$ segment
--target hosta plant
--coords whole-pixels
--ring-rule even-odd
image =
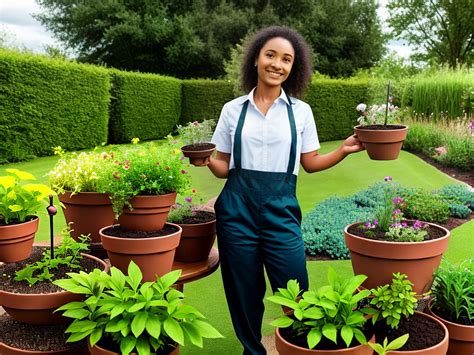
[[[43,207],[47,206],[46,200],[49,195],[54,193],[48,186],[41,184],[28,183],[28,181],[32,181],[37,179],[31,174],[17,169],[5,169],[8,175],[0,176],[0,224],[21,223],[27,221],[28,218],[36,214]]]
[[[307,291],[302,294],[298,283],[294,280],[288,281],[287,288],[281,288],[272,296],[268,297],[269,301],[289,308],[294,312],[285,315],[273,321],[272,325],[279,328],[286,328],[290,327],[297,337],[305,336],[309,350],[315,348],[323,337],[328,339],[337,344],[338,338],[342,338],[348,348],[355,337],[360,344],[365,344],[367,340],[362,330],[366,321],[364,313],[357,309],[358,302],[370,295],[370,290],[365,290],[355,293],[357,289],[366,279],[366,275],[359,275],[346,279],[339,277],[333,269],[329,267],[328,276],[329,285],[321,287],[314,291]]]
[[[58,280],[55,284],[70,292],[85,295],[85,300],[81,302],[71,302],[61,307],[56,311],[64,311],[63,316],[75,319],[65,332],[70,333],[68,341],[73,342],[89,337],[90,346],[93,346],[102,340],[115,343],[122,354],[128,354],[134,351],[140,355],[153,353],[185,344],[187,341],[202,348],[204,338],[218,338],[223,336],[208,323],[203,315],[193,307],[183,303],[183,294],[171,286],[180,278],[181,270],[175,270],[161,277],[157,277],[156,281],[142,283],[142,273],[137,265],[132,261],[128,268],[128,275],[124,275],[119,269],[112,267],[110,275],[97,269],[90,273],[69,273],[70,279]]]

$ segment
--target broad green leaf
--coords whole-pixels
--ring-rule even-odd
[[[159,278],[162,284],[165,289],[169,288],[170,286],[176,283],[181,275],[182,271],[180,270],[175,270],[166,274]]]
[[[322,337],[322,334],[320,330],[316,328],[312,328],[314,329],[311,329],[307,336],[307,340],[309,349],[313,349],[320,341]]]
[[[67,340],[67,342],[76,342],[85,338],[90,335],[93,331],[93,329],[91,329],[81,332],[72,333],[70,337]]]
[[[154,300],[149,302],[149,306],[154,307],[167,307],[169,303],[165,300]]]
[[[148,313],[146,312],[139,312],[134,318],[131,324],[131,329],[133,334],[138,338],[143,332],[146,326],[147,321],[148,317]]]
[[[11,168],[4,170],[8,173],[16,175],[19,179],[24,180],[36,180],[36,178],[30,173],[16,169],[12,168]]]
[[[337,330],[335,325],[328,323],[330,324],[325,324],[322,329],[322,333],[324,336],[332,341],[337,344]]]
[[[126,307],[124,304],[118,304],[120,305],[116,305],[111,311],[110,318],[112,319],[121,314],[125,311]]]
[[[91,330],[96,329],[97,323],[89,320],[83,320],[81,321],[75,321],[69,325],[65,332],[68,333],[72,333]]]
[[[90,342],[91,347],[92,347],[101,339],[103,332],[103,328],[98,328],[94,329],[90,336],[89,340]]]
[[[337,274],[333,268],[331,267],[329,267],[328,270],[328,274],[327,274],[329,285],[335,288],[338,283],[339,278]]]
[[[298,309],[295,309],[293,314],[297,319],[301,321],[303,318],[303,311],[301,309],[297,308]]]
[[[373,343],[369,342],[368,345],[378,354],[384,354],[384,350],[382,346],[381,345],[377,343]]]
[[[12,176],[0,176],[0,186],[2,186],[7,190],[11,188],[15,185],[15,178]]]
[[[148,341],[143,337],[139,337],[136,343],[136,348],[138,352],[138,355],[150,355],[150,346]]]
[[[107,323],[105,328],[106,332],[113,333],[118,332],[127,327],[129,323],[129,320],[125,319],[118,318],[114,318],[108,322]]]
[[[345,342],[347,347],[349,347],[351,343],[354,336],[354,333],[352,327],[345,325],[347,326],[343,326],[341,330],[341,336],[344,341]]]
[[[142,280],[143,276],[141,271],[139,267],[132,261],[131,261],[128,267],[128,276],[126,279],[128,283],[134,291],[136,291]]]
[[[70,318],[78,319],[82,319],[88,317],[90,313],[91,312],[87,310],[80,308],[82,309],[72,309],[66,310],[63,314],[63,316]]]
[[[357,276],[353,276],[349,281],[345,289],[344,290],[343,295],[352,295],[357,289],[367,278],[367,276],[365,275],[355,275]]]
[[[363,324],[366,320],[361,312],[355,311],[349,315],[346,320],[346,325],[352,325],[359,324]]]
[[[148,333],[153,337],[157,339],[160,337],[162,323],[158,316],[153,315],[149,315],[146,323],[146,327],[145,327]]]
[[[201,348],[203,347],[203,339],[197,330],[192,323],[181,323],[181,326],[183,330],[184,334],[186,334],[189,338],[192,343],[197,346]]]
[[[212,326],[208,323],[200,320],[194,320],[193,322],[194,326],[198,329],[202,336],[206,338],[223,338],[222,334],[218,331]]]
[[[276,319],[271,322],[270,324],[275,327],[280,328],[286,328],[293,324],[294,322],[294,320],[288,317],[284,316],[281,317]]]
[[[357,340],[360,344],[366,344],[367,342],[366,338],[364,334],[361,330],[357,328],[353,328],[354,335]]]
[[[286,306],[292,309],[296,309],[298,306],[298,304],[294,301],[288,299],[281,296],[273,295],[275,296],[271,296],[267,297],[267,300],[277,304]]]
[[[181,345],[184,345],[184,337],[183,332],[178,322],[172,318],[168,318],[164,321],[163,328],[169,337],[173,340]]]
[[[15,200],[17,197],[17,196],[14,190],[12,190],[7,194],[7,198],[11,200]]]
[[[65,310],[74,309],[79,309],[83,308],[84,304],[81,302],[70,302],[56,309],[54,312]]]
[[[304,316],[305,318],[316,319],[320,319],[324,318],[325,314],[320,308],[314,307],[313,307],[306,309],[304,312]]]
[[[146,302],[139,302],[141,303],[137,303],[128,308],[128,312],[130,313],[134,313],[144,308],[146,304]]]
[[[296,280],[292,279],[287,282],[287,288],[288,290],[291,294],[292,299],[295,300],[299,294],[300,293],[300,289],[299,284]]]
[[[11,212],[17,212],[23,210],[23,207],[22,206],[17,204],[12,204],[14,205],[9,205],[8,207]]]
[[[396,350],[404,346],[406,342],[407,342],[409,338],[409,334],[407,333],[395,339],[391,342],[388,345],[387,350]]]
[[[125,276],[121,270],[115,267],[112,267],[110,271],[111,273],[110,281],[112,285],[112,287],[116,290],[121,290],[124,288],[125,284]]]
[[[123,338],[120,343],[120,349],[123,355],[124,354],[130,354],[135,347],[137,341],[135,337],[131,336],[126,336],[128,337]]]

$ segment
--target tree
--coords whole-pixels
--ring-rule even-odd
[[[393,0],[388,3],[390,14],[388,22],[392,30],[392,35],[398,38],[407,40],[411,44],[420,49],[416,54],[415,58],[423,60],[435,59],[440,64],[446,63],[453,68],[460,64],[472,65],[474,57],[473,52],[474,20],[474,0]]]

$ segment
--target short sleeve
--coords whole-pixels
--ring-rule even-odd
[[[305,115],[305,119],[304,128],[302,134],[302,138],[301,153],[306,153],[314,151],[319,149],[320,147],[316,126],[313,114],[310,106],[307,104],[307,112]]]
[[[232,146],[231,135],[229,127],[229,121],[227,105],[224,105],[221,111],[221,113],[215,130],[211,142],[216,144],[216,150],[220,152],[230,154],[232,150]]]

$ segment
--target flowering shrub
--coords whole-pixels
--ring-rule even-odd
[[[203,143],[210,142],[212,137],[213,131],[216,123],[215,120],[205,120],[201,122],[196,121],[190,122],[185,126],[179,125],[177,127],[180,139],[186,145],[190,145],[198,143]]]
[[[78,153],[74,152],[66,156],[60,146],[54,149],[55,156],[59,154],[60,158],[52,170],[48,173],[51,187],[58,193],[63,193],[68,190],[73,193],[84,192],[104,192],[99,190],[99,180],[103,175],[104,170],[107,170],[107,165],[111,165],[114,159],[114,153],[99,152],[95,151]]]
[[[135,144],[126,150],[118,151],[112,159],[113,163],[105,167],[104,172],[104,178],[99,181],[99,189],[111,195],[113,209],[117,216],[120,215],[125,205],[131,207],[129,200],[138,195],[157,195],[186,190],[189,184],[189,178],[188,173],[185,169],[186,166],[180,158],[181,151],[176,147],[176,142],[169,137],[167,143],[159,147],[152,142],[145,145],[141,145]]]
[[[25,222],[30,216],[35,215],[42,206],[46,206],[46,198],[50,195],[55,193],[47,186],[42,184],[23,183],[24,181],[37,180],[32,174],[16,169],[5,169],[8,175],[0,176],[0,221],[3,225],[15,222]]]
[[[369,125],[384,124],[387,106],[386,104],[378,105],[370,105],[367,111],[367,104],[362,103],[356,106],[356,110],[362,115],[356,120],[362,125]],[[393,123],[397,120],[399,107],[395,106],[390,103],[388,104],[387,123]]]

